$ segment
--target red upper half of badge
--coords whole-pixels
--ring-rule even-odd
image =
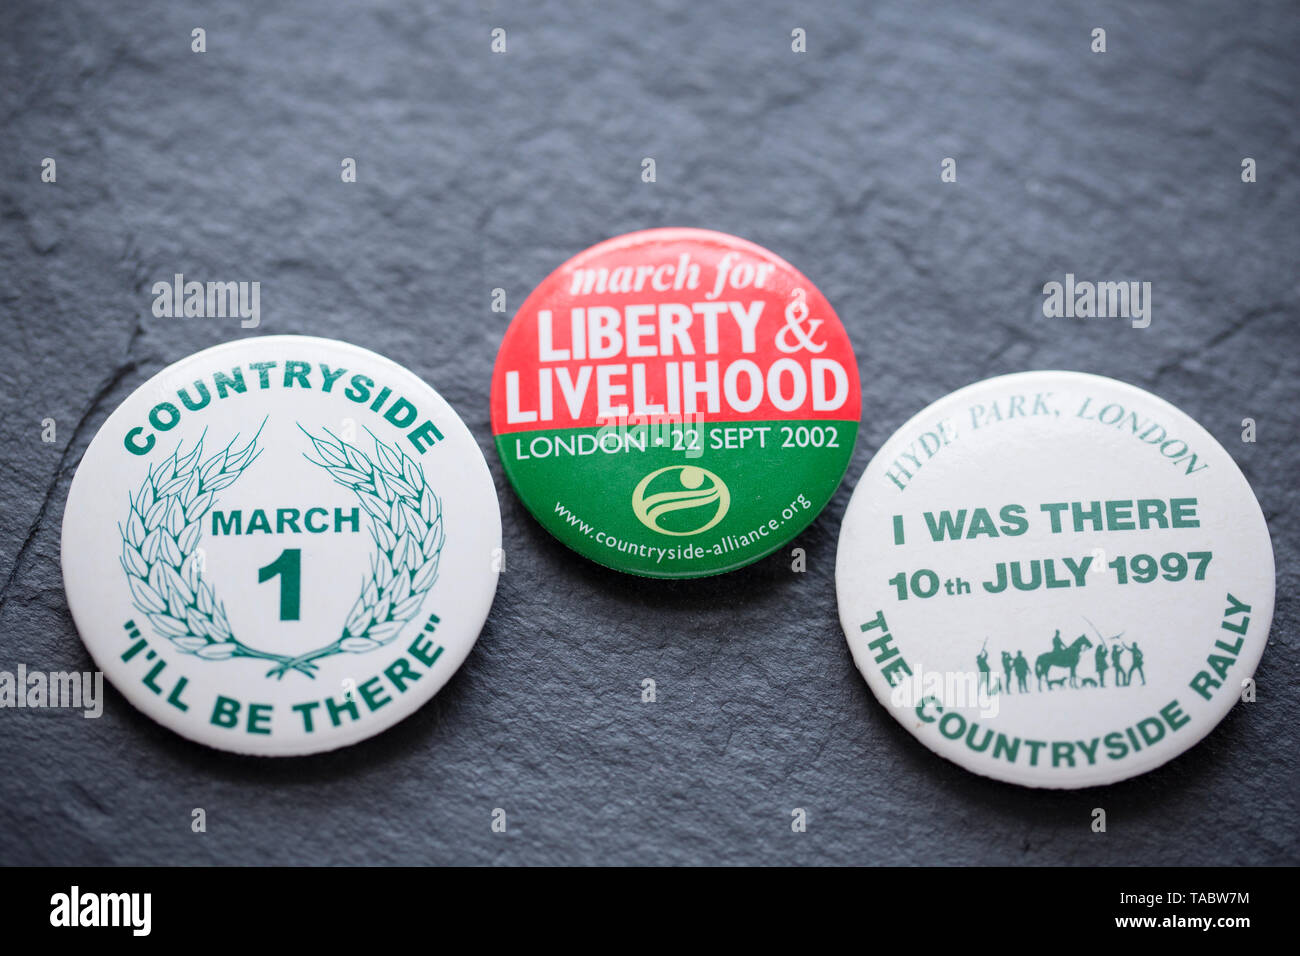
[[[506,333],[495,366],[492,387],[492,423],[495,434],[680,418],[689,421],[860,420],[860,391],[856,361],[845,330],[827,300],[797,269],[764,248],[730,235],[700,229],[668,228],[628,233],[593,246],[559,267],[529,295]]]

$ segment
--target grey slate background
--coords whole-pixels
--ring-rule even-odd
[[[1276,864],[1300,862],[1297,742],[1297,257],[1299,20],[1295,3],[1050,4],[901,2],[803,9],[771,3],[359,4],[7,3],[0,19],[0,395],[0,668],[88,669],[64,600],[57,552],[64,498],[86,444],[117,402],[171,360],[240,335],[297,331],[364,343],[405,363],[443,392],[478,437],[499,484],[508,563],[489,622],[465,667],[427,708],[381,737],[332,755],[274,762],[210,752],[154,725],[113,692],[99,721],[64,712],[0,711],[0,863],[745,863]],[[978,778],[930,754],[877,705],[853,666],[837,622],[832,570],[838,526],[854,482],[876,448],[910,415],[949,390],[994,374],[1045,366],[1100,372],[1149,388],[1198,418],[1240,462],[1268,517],[1278,561],[1278,607],[1254,705],[1239,706],[1203,744],[1156,772],[1100,791],[1037,793]],[[570,555],[530,519],[505,482],[490,442],[487,388],[506,318],[489,310],[491,289],[506,288],[511,310],[563,259],[612,234],[659,225],[694,225],[742,234],[796,263],[834,303],[856,344],[864,385],[863,429],[847,481],[820,519],[795,543],[807,549],[808,573],[793,574],[783,553],[737,573],[695,582],[644,582]],[[1043,319],[1041,285],[1065,274],[1154,283],[1153,326]],[[148,287],[172,276],[262,282],[263,326],[253,334],[231,320],[155,320]],[[942,157],[958,158],[958,183],[939,184]],[[359,183],[340,183],[341,157],[357,158]],[[639,681],[657,680],[659,704],[639,703]],[[490,30],[508,30],[508,54],[489,53]],[[1087,827],[1094,806],[1110,813],[1105,837]],[[1092,27],[1107,29],[1109,53],[1089,52]],[[39,183],[44,156],[57,158],[58,184]],[[1241,157],[1258,160],[1259,182],[1240,182]],[[507,809],[509,833],[489,832],[492,808]],[[207,29],[208,53],[189,52],[192,27]],[[791,833],[791,808],[807,808],[809,832]],[[1258,419],[1259,443],[1241,443],[1242,418]],[[191,808],[207,809],[208,833],[190,833]],[[808,54],[790,53],[792,28],[807,29]],[[657,159],[658,183],[640,182],[642,157]],[[39,441],[45,417],[57,420],[58,443]]]

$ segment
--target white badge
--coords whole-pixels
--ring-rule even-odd
[[[415,374],[374,353],[342,342],[302,336],[267,336],[207,349],[168,367],[140,387],[111,415],[90,445],[71,485],[62,528],[62,563],[68,602],[79,631],[97,665],[136,708],[186,737],[217,748],[260,755],[295,755],[330,750],[367,738],[407,717],[436,693],[463,662],[482,628],[494,595],[500,561],[500,519],[494,485],[477,443],[449,405]]]
[[[927,747],[979,774],[1028,786],[1070,788],[1110,783],[1150,770],[1182,753],[1208,734],[1238,700],[1253,700],[1252,676],[1268,637],[1274,602],[1274,561],[1265,519],[1244,477],[1223,446],[1187,415],[1146,391],[1100,376],[1042,370],[993,378],[951,393],[910,420],[875,455],[856,488],[841,529],[836,572],[840,617],[856,664],[885,708]]]

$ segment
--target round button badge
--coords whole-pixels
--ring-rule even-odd
[[[997,377],[956,391],[916,415],[885,443],[864,472],[843,520],[835,575],[841,620],[855,663],[889,713],[930,749],[978,774],[1032,787],[1072,788],[1111,783],[1153,769],[1188,749],[1213,729],[1235,702],[1254,693],[1251,679],[1266,643],[1274,605],[1274,562],[1267,525],[1248,483],[1228,453],[1191,417],[1145,391],[1110,379],[1072,372],[1040,371]]]
[[[859,371],[845,330],[823,295],[790,264],[753,243],[713,231],[673,228],[632,233],[597,244],[559,267],[526,299],[503,339],[492,382],[492,424],[505,471],[527,509],[558,539],[584,556],[618,570],[659,578],[699,577],[739,568],[775,551],[809,525],[839,486],[851,456],[860,418]]]
[[[464,660],[482,628],[495,592],[500,552],[500,518],[493,483],[477,443],[449,405],[415,374],[372,352],[340,342],[303,336],[267,336],[209,348],[168,367],[140,387],[112,414],[91,443],[71,485],[62,527],[62,563],[68,602],[78,630],[97,665],[136,708],[188,738],[217,748],[249,754],[290,755],[330,750],[370,737],[406,717],[437,693]]]

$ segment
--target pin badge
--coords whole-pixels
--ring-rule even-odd
[[[1188,415],[1150,393],[1112,379],[1071,372],[1038,371],[993,378],[953,392],[909,420],[876,454],[858,483],[843,522],[835,568],[840,616],[856,664],[882,706],[926,746],[975,773],[1031,787],[1074,788],[1116,782],[1158,767],[1200,741],[1240,699],[1251,699],[1253,675],[1267,640],[1274,604],[1274,559],[1265,519],[1245,478],[1225,449]]]
[[[493,483],[475,440],[447,403],[412,372],[366,349],[317,337],[271,336],[241,340],[199,352],[161,371],[124,400],[92,441],[72,482],[62,527],[62,561],[67,599],[78,629],[96,664],[135,707],[182,735],[213,747],[249,754],[290,755],[329,750],[362,740],[398,722],[431,698],[461,665],[484,624],[495,591],[500,557],[500,520]]]
[[[573,550],[608,567],[651,577],[678,578],[717,574],[751,563],[783,546],[811,523],[840,484],[852,452],[861,413],[857,365],[845,331],[829,303],[804,275],[766,249],[729,235],[694,229],[656,229],[624,235],[598,244],[563,264],[526,299],[507,332],[497,359],[492,388],[492,423],[505,471],[525,506],[544,527]]]

